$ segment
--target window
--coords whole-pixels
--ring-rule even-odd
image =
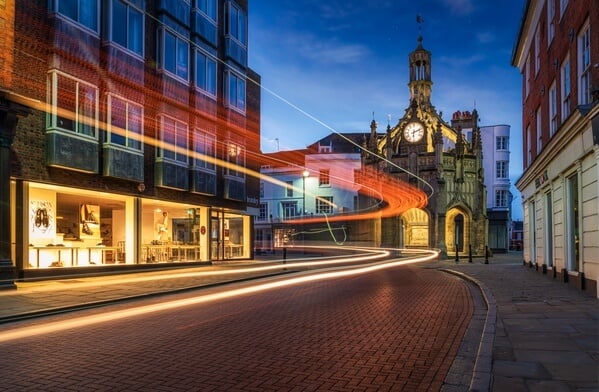
[[[226,72],[227,90],[227,101],[230,107],[232,107],[241,111],[245,111],[246,107],[245,94],[246,96],[246,89],[245,78],[233,72],[228,71]]]
[[[161,141],[160,149],[158,151],[158,156],[163,158],[181,163],[188,163],[188,158],[187,154],[188,146],[188,129],[187,124],[176,120],[173,118],[162,115],[159,118]]]
[[[550,136],[554,135],[556,131],[558,126],[557,101],[557,93],[556,84],[554,80],[549,90],[549,107],[550,129]]]
[[[243,178],[245,177],[244,171],[245,167],[245,147],[237,143],[229,142],[228,147],[228,151],[227,158],[228,164],[224,174],[228,175]]]
[[[99,92],[97,87],[57,71],[52,71],[49,75],[51,86],[51,95],[52,113],[49,126],[52,128],[57,128],[93,137],[97,137],[98,101],[98,96]]]
[[[193,142],[194,157],[193,162],[195,168],[199,168],[214,172],[215,170],[216,148],[216,139],[215,135],[204,132],[201,130],[197,129],[194,131]]]
[[[525,85],[525,96],[528,97],[530,90],[530,59],[528,56],[525,63],[524,71]]]
[[[508,161],[497,161],[496,164],[496,178],[499,179],[503,179],[508,178]]]
[[[531,164],[532,160],[532,139],[530,126],[527,126],[526,133],[526,143],[527,153],[526,158],[527,156],[526,163],[527,167]]]
[[[97,33],[99,32],[98,25],[98,0],[56,0],[55,6],[58,12],[83,26]]]
[[[496,190],[495,195],[495,207],[508,207],[507,202],[507,190]]]
[[[112,24],[110,28],[112,41],[123,47],[128,49],[138,55],[143,56],[144,28],[144,16],[143,12],[135,8],[122,0],[112,0],[111,4],[112,8]]]
[[[108,121],[108,131],[107,136],[108,143],[119,145],[136,150],[141,151],[142,147],[143,127],[143,107],[135,103],[116,96],[111,94],[108,97],[109,116]]]
[[[319,186],[325,186],[330,185],[330,173],[329,169],[321,169],[319,172]]]
[[[566,58],[561,68],[561,93],[562,111],[561,115],[562,123],[569,116],[570,112],[570,93],[571,89],[570,74],[570,63],[569,58]]]
[[[316,198],[316,213],[319,214],[332,214],[333,212],[333,196],[321,196]]]
[[[590,27],[588,23],[583,29],[582,33],[579,37],[578,53],[579,53],[579,78],[580,104],[582,105],[590,103],[590,80],[591,76],[590,57]]]
[[[297,201],[286,201],[288,202],[283,202],[281,203],[283,215],[283,218],[286,219],[294,217],[297,215]]]
[[[180,37],[169,30],[163,28],[160,36],[161,42],[160,63],[160,67],[167,72],[188,82],[189,70],[189,42]]]
[[[196,87],[214,97],[216,97],[217,64],[214,58],[213,58],[199,50],[195,50],[195,81]]]
[[[540,47],[540,28],[539,26],[535,32],[534,40],[535,52],[535,60],[534,65],[535,75],[537,75],[540,69],[540,52],[541,54]]]
[[[228,34],[234,38],[243,46],[247,45],[246,25],[247,27],[246,18],[246,14],[238,5],[231,1],[229,8],[228,30]]]
[[[286,196],[289,197],[293,197],[293,181],[286,181]]]
[[[263,221],[267,220],[268,208],[268,207],[267,203],[260,203],[259,210],[258,220]]]
[[[538,156],[542,150],[542,124],[541,111],[541,107],[539,107],[536,113],[536,125],[537,145],[536,153]]]
[[[496,150],[508,150],[509,148],[509,137],[507,136],[497,136],[496,139]]]
[[[263,198],[264,196],[264,186],[265,186],[264,182],[261,181],[260,184],[260,198]]]
[[[548,45],[550,45],[554,37],[555,33],[555,26],[554,22],[555,14],[555,0],[548,0],[548,7],[547,14],[548,22],[547,20],[548,32]]]
[[[217,1],[215,0],[197,0],[197,7],[207,16],[214,21],[216,21],[217,17]]]
[[[567,7],[568,3],[569,0],[559,0],[560,2],[560,19],[564,15],[566,7]]]

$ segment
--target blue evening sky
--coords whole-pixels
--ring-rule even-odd
[[[511,54],[519,28],[525,0],[482,1],[478,0],[328,0],[249,0],[249,66],[262,76],[261,147],[263,152],[303,148],[333,132],[368,132],[373,113],[381,132],[386,128],[389,114],[392,126],[401,118],[409,104],[408,76],[408,54],[416,48],[419,29],[416,16],[421,14],[423,46],[432,53],[433,104],[448,123],[453,112],[477,109],[483,125],[511,125],[510,149],[511,153],[510,176],[513,184],[522,173],[521,128],[521,78],[518,69],[511,66]],[[513,219],[521,219],[519,193],[512,187],[515,198]]]

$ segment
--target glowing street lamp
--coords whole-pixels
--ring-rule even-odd
[[[305,190],[306,180],[310,174],[308,170],[306,169],[304,169],[303,173],[302,171],[303,189],[303,204],[302,208],[304,217],[306,214],[306,198],[305,194],[306,188]]]

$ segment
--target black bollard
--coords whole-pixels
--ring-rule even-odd
[[[283,262],[285,265],[286,261],[287,255],[287,250],[285,246],[283,249]]]
[[[488,264],[489,263],[488,258],[489,253],[488,250],[488,246],[485,246],[485,264]]]
[[[455,262],[458,263],[459,263],[459,254],[458,245],[456,242],[455,251],[456,249],[455,258]]]
[[[473,262],[472,253],[472,246],[473,245],[469,244],[469,263],[472,263]]]

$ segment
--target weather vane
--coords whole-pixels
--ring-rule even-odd
[[[418,31],[420,37],[422,34],[422,24],[425,22],[420,14],[417,14],[416,17],[416,21],[418,24]]]

